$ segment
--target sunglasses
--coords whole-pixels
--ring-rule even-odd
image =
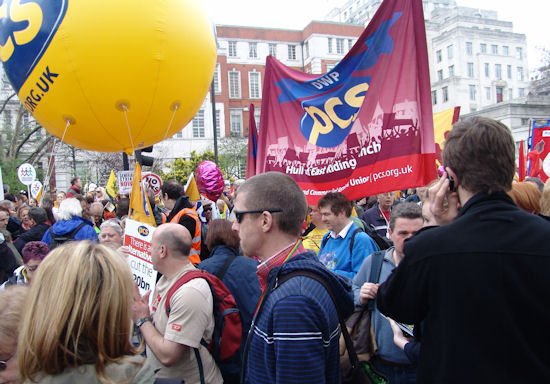
[[[261,209],[257,210],[237,211],[233,212],[235,213],[236,221],[240,224],[246,214],[257,214],[265,212],[274,213],[282,212],[282,209]]]

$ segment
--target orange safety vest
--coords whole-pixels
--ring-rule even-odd
[[[192,236],[192,245],[189,257],[190,262],[195,265],[201,262],[200,256],[201,248],[201,222],[195,209],[188,208],[184,208],[175,215],[169,222],[178,224],[182,216],[187,215],[195,220],[195,232]]]

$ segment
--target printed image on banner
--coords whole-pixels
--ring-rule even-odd
[[[304,190],[309,203],[313,204],[328,191],[341,191],[352,200],[382,192],[424,185],[436,177],[434,134],[426,39],[421,0],[384,1],[367,27],[347,55],[329,72],[321,76],[300,72],[284,65],[271,56],[267,59],[256,160],[256,174],[271,171],[283,172],[294,178]]]
[[[135,221],[136,220],[127,219],[126,223],[123,243],[126,248],[127,260],[132,271],[133,277],[139,289],[141,296],[148,291],[153,291],[155,287],[157,278],[157,271],[154,271],[151,256],[151,240],[155,227]],[[149,299],[152,300],[152,294]]]
[[[534,121],[531,137],[529,141],[530,143],[527,158],[529,162],[529,176],[540,178],[544,183],[550,176],[550,119],[546,123],[540,124]]]

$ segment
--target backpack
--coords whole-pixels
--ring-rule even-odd
[[[370,236],[375,243],[376,243],[380,250],[384,250],[389,249],[392,245],[391,241],[379,235],[372,225],[369,225],[363,221],[364,229],[360,227],[356,228],[352,235],[350,243],[349,250],[350,254],[352,254],[354,245],[355,238],[358,233],[363,232]],[[330,237],[328,234],[323,237],[320,247],[322,249],[326,244]]]
[[[49,228],[48,232],[49,230],[51,240],[49,246],[50,251],[59,246],[65,243],[70,241],[74,241],[76,235],[86,224],[85,222],[81,222],[74,230],[69,233],[61,235],[62,234],[55,234],[53,230],[53,226]]]
[[[167,317],[171,311],[170,302],[173,295],[180,287],[195,278],[201,278],[207,281],[213,297],[213,311],[215,324],[211,342],[208,344],[203,338],[200,343],[207,348],[224,375],[222,366],[239,355],[240,351],[242,336],[242,325],[239,311],[234,298],[223,282],[217,277],[203,270],[194,270],[186,273],[171,286],[166,295],[165,309]],[[194,348],[194,352],[199,368],[199,372],[201,383],[205,383],[202,363],[198,349]]]
[[[278,281],[279,286],[292,277],[297,276],[304,276],[309,277],[317,281],[324,286],[327,292],[332,299],[338,314],[340,325],[341,334],[340,339],[340,367],[342,384],[371,383],[384,384],[388,384],[388,379],[383,375],[375,370],[368,362],[375,352],[376,345],[372,329],[371,315],[374,308],[374,300],[370,300],[365,307],[356,308],[353,314],[346,320],[344,319],[345,315],[341,313],[337,301],[331,288],[321,275],[309,270],[297,270],[282,276]],[[372,254],[372,265],[369,277],[368,282],[379,282],[385,251],[377,251]]]

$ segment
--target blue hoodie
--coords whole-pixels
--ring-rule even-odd
[[[340,382],[339,353],[339,328],[338,311],[346,318],[354,311],[353,298],[349,284],[346,279],[331,272],[319,262],[314,252],[308,251],[294,257],[283,265],[270,271],[268,281],[268,290],[273,287],[266,295],[265,302],[259,315],[254,319],[247,342],[247,357],[244,382],[254,384],[268,383],[272,384],[283,383],[316,384]],[[320,275],[332,289],[337,301],[338,310],[325,288],[317,281],[305,276],[293,277],[278,287],[275,282],[277,278],[298,270],[308,270]]]
[[[74,237],[74,240],[90,240],[94,242],[98,242],[98,237],[91,222],[81,217],[75,216],[68,220],[60,220],[55,223],[51,228],[51,229],[55,235],[65,235],[70,233],[74,230],[83,222],[86,224],[78,231]],[[47,244],[51,247],[52,243],[51,235],[50,234],[50,230],[46,230],[41,240]]]

